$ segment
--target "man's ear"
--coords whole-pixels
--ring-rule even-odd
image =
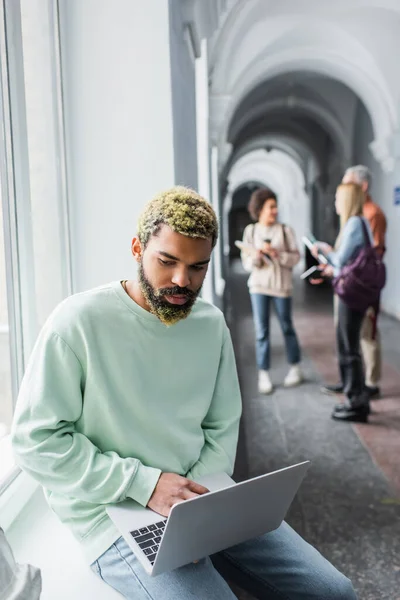
[[[134,237],[132,240],[131,248],[132,254],[136,261],[140,263],[142,256],[142,245],[138,237]]]

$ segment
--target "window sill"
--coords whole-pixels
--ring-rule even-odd
[[[23,509],[11,528],[6,532],[7,538],[13,550],[16,561],[20,564],[31,564],[41,569],[43,589],[40,600],[71,600],[85,600],[89,599],[104,600],[116,600],[121,599],[120,595],[94,575],[87,563],[77,542],[65,526],[61,524],[49,508],[45,500],[41,488],[37,485],[37,491]]]
[[[6,435],[0,439],[0,454],[1,458],[0,469],[0,497],[3,492],[8,486],[15,478],[20,471],[16,464],[13,453],[11,443],[11,439],[10,435]]]
[[[14,470],[7,479],[8,485],[3,485],[3,490],[0,495],[0,505],[1,525],[4,530],[8,530],[24,508],[29,502],[32,496],[40,485],[25,473],[21,472],[19,468],[15,466]]]

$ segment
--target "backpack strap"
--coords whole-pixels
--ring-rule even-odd
[[[281,224],[284,244],[285,250],[286,252],[290,252],[288,241],[287,239],[286,228],[285,224]],[[255,228],[256,224],[252,224],[252,242],[254,246]],[[365,225],[364,221],[363,223],[367,237],[368,237],[367,231]]]
[[[252,243],[254,247],[255,233],[255,224],[253,224],[252,227]]]
[[[362,225],[363,232],[365,244],[368,247],[372,247],[372,244],[370,239],[365,221],[363,217],[361,215],[360,217]]]
[[[283,241],[284,241],[285,252],[290,252],[288,241],[287,239],[286,228],[285,224],[281,224],[282,228]]]

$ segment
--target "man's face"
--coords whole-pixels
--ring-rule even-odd
[[[364,181],[365,182],[361,182],[358,178],[353,172],[348,172],[350,173],[345,174],[342,180],[342,184],[347,184],[351,183],[360,185],[365,194],[368,190],[368,183]]]
[[[157,316],[164,324],[171,325],[188,316],[201,289],[207,270],[211,255],[212,247],[211,239],[191,238],[172,231],[168,226],[163,225],[157,235],[151,237],[139,261],[139,285],[151,312]]]

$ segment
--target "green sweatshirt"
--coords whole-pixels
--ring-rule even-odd
[[[105,506],[131,498],[145,506],[155,487],[161,472],[173,472],[193,479],[212,472],[232,473],[236,450],[241,402],[232,343],[223,315],[216,307],[198,299],[189,317],[168,328],[154,316],[137,305],[125,292],[118,281],[105,286],[69,297],[57,307],[41,331],[22,382],[12,430],[13,447],[20,466],[43,485],[50,506],[81,543],[89,562],[96,560],[120,535],[108,517]]]

